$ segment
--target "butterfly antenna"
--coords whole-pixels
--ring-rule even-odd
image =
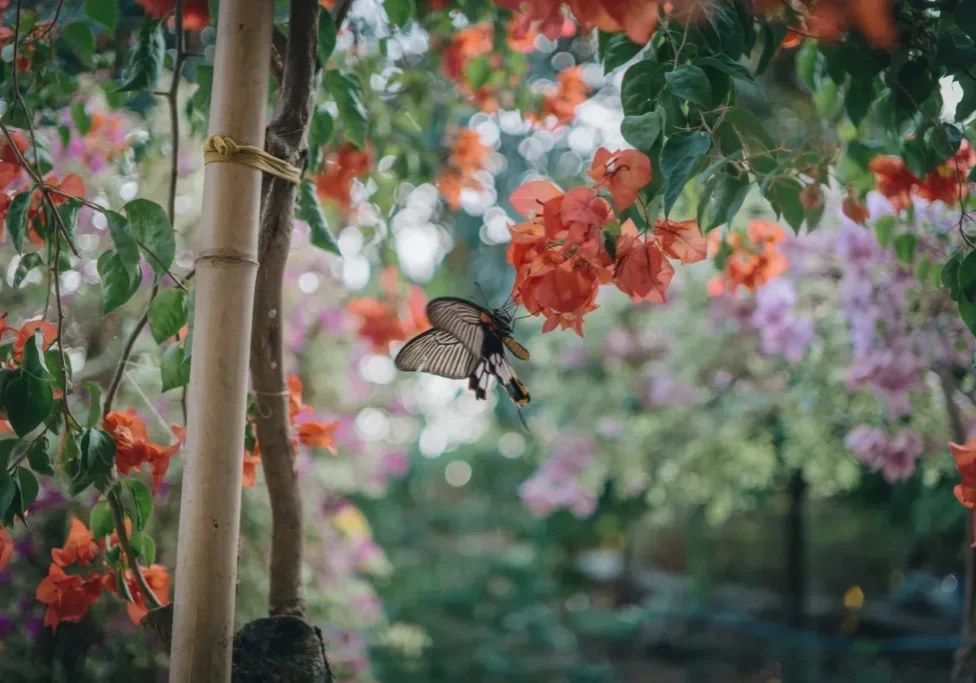
[[[482,288],[480,284],[477,281],[474,283],[480,295],[483,304],[485,308],[489,308],[487,299]]]

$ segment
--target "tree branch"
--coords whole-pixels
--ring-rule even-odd
[[[272,510],[272,544],[270,570],[269,614],[305,617],[301,580],[304,533],[301,501],[291,440],[286,378],[284,372],[281,317],[283,277],[291,240],[296,185],[266,175],[262,195],[261,228],[259,242],[259,268],[256,285],[250,361],[253,385],[259,407],[256,419],[257,432]],[[271,154],[297,166],[305,151],[319,77],[316,71],[319,5],[317,0],[292,0],[290,7],[289,32],[276,114],[268,127],[266,145]]]

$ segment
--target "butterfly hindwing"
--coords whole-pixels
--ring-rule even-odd
[[[401,349],[396,358],[395,363],[398,369],[406,371],[420,371],[452,379],[463,379],[468,377],[475,371],[479,358],[473,353],[456,337],[449,332],[438,328],[433,328],[414,338]]]
[[[514,402],[519,406],[526,405],[531,400],[527,389],[518,377],[514,368],[504,354],[504,348],[497,337],[489,335],[486,339],[485,347],[482,356],[474,370],[469,377],[469,387],[479,400],[485,399],[490,377],[494,376],[505,389]]]

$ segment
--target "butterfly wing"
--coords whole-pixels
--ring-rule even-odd
[[[472,354],[481,355],[484,345],[486,334],[486,327],[493,327],[493,318],[487,310],[469,301],[454,297],[440,297],[432,300],[427,304],[426,312],[432,326],[448,332],[462,343]]]
[[[401,370],[424,372],[452,379],[463,379],[472,375],[478,363],[478,356],[473,353],[455,336],[443,329],[432,328],[409,341],[398,353],[395,360],[396,367]]]

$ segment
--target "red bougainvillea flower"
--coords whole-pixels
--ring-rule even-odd
[[[954,206],[968,196],[968,185],[967,178],[969,170],[976,162],[976,153],[970,145],[968,141],[964,139],[955,155],[947,161],[929,173],[917,189],[918,196],[931,201],[939,200],[950,206]]]
[[[824,198],[823,193],[820,187],[817,183],[810,183],[804,187],[800,194],[800,200],[804,208],[812,210],[818,208],[823,205]]]
[[[51,564],[48,575],[40,582],[36,592],[36,599],[47,605],[44,621],[44,626],[49,626],[56,631],[57,625],[62,622],[78,623],[83,618],[89,607],[101,596],[102,578],[99,574],[93,574],[84,579],[76,575],[68,576],[58,564]]]
[[[869,163],[869,168],[875,175],[876,189],[889,200],[894,208],[899,211],[906,209],[911,205],[911,192],[921,181],[909,171],[904,161],[896,157],[888,155],[880,155],[873,158]]]
[[[7,190],[12,182],[21,175],[21,169],[17,153],[6,137],[1,137],[0,142],[0,190]],[[11,137],[14,141],[17,150],[23,155],[29,147],[29,143],[26,137],[17,130],[11,131]]]
[[[289,374],[287,378],[287,382],[289,398],[289,416],[292,423],[299,414],[306,411],[307,407],[303,404],[302,399],[303,386],[299,377],[295,374]]]
[[[374,353],[387,353],[391,342],[403,341],[429,328],[430,324],[425,315],[426,298],[420,288],[412,285],[408,290],[406,302],[399,292],[398,271],[391,267],[385,270],[381,278],[385,283],[385,300],[374,297],[362,297],[351,300],[346,307],[346,312],[360,319],[358,334],[361,338],[369,341]]]
[[[565,4],[585,31],[597,28],[606,33],[626,32],[631,40],[641,45],[648,42],[658,22],[659,4],[654,0],[566,0]],[[495,0],[496,4],[512,11],[524,11],[522,21],[526,23],[538,22],[540,32],[552,41],[565,34],[566,17],[562,13],[562,0]]]
[[[180,449],[185,438],[185,429],[178,425],[171,425],[172,432],[177,438],[176,443],[166,446],[150,443],[145,425],[134,409],[130,408],[125,413],[119,412],[108,413],[103,421],[103,427],[112,437],[116,444],[116,465],[119,473],[123,475],[140,469],[144,463],[149,465],[152,474],[154,494],[165,476],[171,457]]]
[[[139,568],[148,585],[162,606],[170,604],[170,579],[167,568],[156,563],[147,568],[143,567]],[[125,569],[123,576],[133,600],[126,605],[127,613],[132,623],[138,625],[149,612],[146,603],[147,598],[143,593],[131,569]],[[116,574],[109,573],[102,577],[102,584],[104,588],[114,594],[119,595]]]
[[[315,421],[310,421],[300,424],[298,428],[299,440],[302,444],[317,448],[324,448],[335,454],[337,453],[337,447],[334,434],[339,425],[338,421],[326,423]]]
[[[590,88],[582,78],[582,69],[579,65],[558,73],[556,80],[556,87],[545,94],[541,109],[541,117],[553,116],[558,123],[567,124],[572,122],[575,118],[576,108],[589,97]]]
[[[327,157],[323,169],[313,176],[319,198],[335,206],[343,212],[347,212],[351,205],[351,187],[353,179],[365,177],[373,167],[373,148],[371,144],[362,150],[348,143],[345,143]]]
[[[183,28],[187,30],[200,30],[210,25],[208,0],[184,0],[183,15]],[[136,0],[148,16],[157,19],[164,18],[174,13],[176,8],[176,0]]]
[[[256,444],[252,452],[245,450],[244,455],[242,485],[243,488],[250,488],[255,486],[257,482],[257,466],[262,464],[262,460],[259,449]]]
[[[22,358],[23,350],[28,340],[39,330],[42,336],[42,350],[47,350],[57,337],[57,325],[40,320],[35,320],[24,324],[17,333],[12,350],[14,359],[19,362]]]
[[[0,527],[0,572],[2,572],[9,564],[12,559],[14,550],[14,545],[9,531],[4,527]]]
[[[644,300],[661,303],[665,302],[665,293],[674,275],[674,268],[667,260],[663,251],[655,240],[640,240],[635,225],[628,220],[622,227],[622,234],[617,243],[617,256],[614,282],[619,289],[629,295],[633,301],[639,302]]]
[[[617,211],[624,211],[636,201],[640,189],[649,183],[652,178],[651,162],[647,156],[636,150],[624,150],[611,153],[601,146],[597,151],[588,174],[595,182],[597,188],[605,188],[611,193]]]
[[[869,217],[868,209],[857,199],[853,189],[851,187],[842,205],[842,210],[845,216],[854,222],[860,224],[864,225]]]
[[[466,128],[459,131],[455,136],[446,168],[435,181],[436,186],[454,212],[460,209],[460,196],[463,188],[480,189],[481,184],[474,175],[484,169],[486,156],[493,150],[482,143],[480,134],[476,131]]]
[[[740,287],[752,291],[786,272],[790,265],[785,256],[778,249],[778,245],[786,236],[785,230],[776,224],[766,220],[755,220],[750,223],[748,230],[750,244],[746,244],[739,233],[730,234],[725,240],[725,245],[730,251],[722,274],[712,279],[708,284],[709,295],[716,296],[724,291],[733,292]],[[721,242],[721,236],[713,232],[715,241],[714,246],[716,250]]]
[[[962,476],[962,481],[954,487],[954,495],[962,505],[973,510],[973,522],[974,538],[976,538],[976,438],[961,445],[949,443],[950,451],[955,459],[957,468]],[[976,548],[976,542],[972,545]]]
[[[66,542],[62,548],[52,548],[51,553],[52,561],[61,568],[77,563],[87,566],[98,553],[98,547],[95,543],[92,534],[85,524],[75,517],[72,517],[70,530]]]
[[[683,264],[690,264],[704,260],[707,256],[707,240],[695,220],[689,220],[677,222],[666,219],[659,219],[654,225],[653,232],[659,243],[662,250],[667,256],[678,260]]]

